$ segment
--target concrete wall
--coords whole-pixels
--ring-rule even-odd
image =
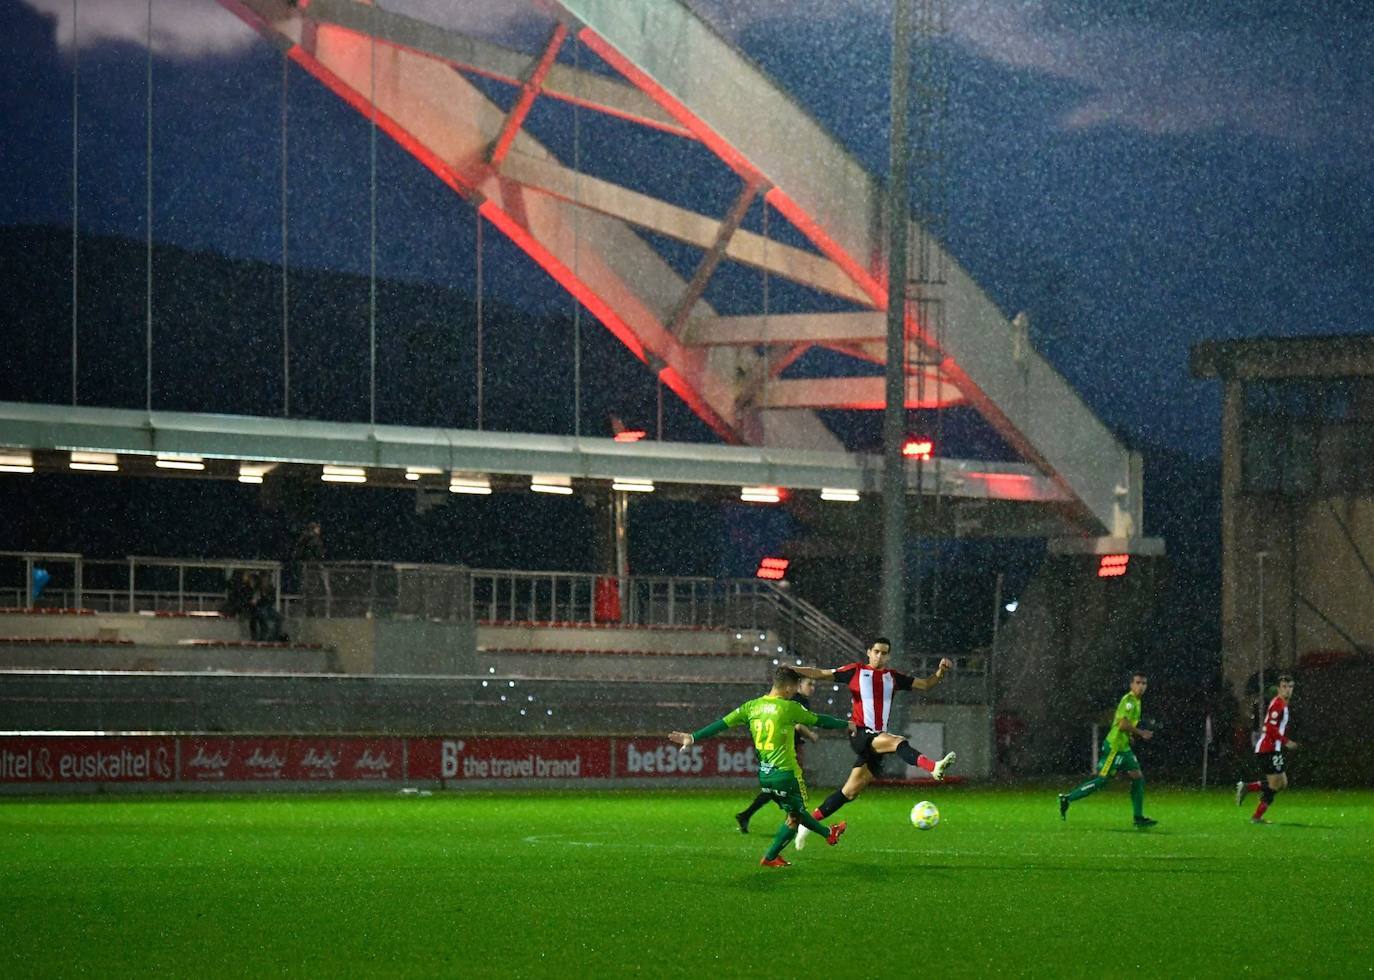
[[[778,642],[771,632],[706,629],[655,629],[624,627],[556,627],[533,625],[482,624],[478,628],[478,649],[601,650],[610,651],[633,650],[687,653],[726,653],[749,654],[777,650]]]
[[[376,623],[373,671],[378,674],[468,675],[477,674],[476,653],[476,629],[472,623],[384,620]]]
[[[334,654],[328,650],[250,646],[230,648],[216,648],[197,646],[44,644],[28,645],[0,644],[0,669],[15,670],[156,671],[236,671],[250,673],[337,673],[338,667]]]
[[[929,738],[921,739],[922,729],[904,731],[916,749],[927,753],[955,751],[958,757],[950,775],[981,779],[991,775],[991,712],[987,706],[923,704],[909,712],[908,727],[933,724],[943,726],[943,743],[935,746]],[[804,763],[808,785],[813,793],[829,791],[843,784],[854,764],[854,756],[843,732],[824,731],[820,742],[804,746]],[[894,756],[884,766],[884,778],[902,779],[908,775],[906,764]],[[847,716],[847,710],[836,714]]]
[[[233,619],[191,616],[164,617],[125,613],[98,613],[93,615],[21,614],[0,614],[0,637],[64,637],[94,639],[99,638],[130,640],[137,644],[174,645],[184,639],[236,641],[248,639],[247,626]]]
[[[1226,549],[1223,587],[1227,597],[1224,625],[1224,672],[1234,691],[1249,701],[1257,692],[1257,674],[1263,665],[1268,685],[1280,670],[1293,669],[1304,654],[1328,650],[1351,651],[1354,646],[1374,651],[1374,498],[1363,496],[1307,498],[1278,498],[1266,495],[1233,494],[1228,500],[1231,534]]]

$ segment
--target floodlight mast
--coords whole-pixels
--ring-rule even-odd
[[[905,461],[902,450],[905,439],[905,347],[908,279],[907,268],[908,232],[908,165],[907,134],[911,20],[908,0],[896,0],[893,9],[893,21],[888,206],[888,294],[886,324],[885,397],[883,432],[883,498],[881,615],[884,635],[890,639],[893,650],[904,653],[906,607],[904,544],[906,500]]]

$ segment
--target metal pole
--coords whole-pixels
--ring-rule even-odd
[[[1004,576],[1002,572],[998,572],[995,581],[993,610],[992,635],[990,654],[985,672],[985,689],[988,703],[990,707],[995,708],[996,700],[995,670],[998,656],[998,645]]]
[[[627,604],[628,548],[628,493],[624,491],[613,491],[614,544],[615,548],[615,572],[617,583],[617,589],[622,615]]]
[[[1258,613],[1257,636],[1258,678],[1259,689],[1258,694],[1261,714],[1265,709],[1265,691],[1264,678],[1265,656],[1264,630],[1265,626],[1264,589],[1264,564],[1267,557],[1267,551],[1260,551],[1256,554],[1258,567]]]
[[[904,538],[906,477],[902,448],[905,426],[905,381],[904,360],[908,264],[909,190],[907,137],[911,31],[909,0],[897,0],[894,6],[893,22],[888,204],[889,244],[883,457],[882,626],[895,651],[903,651],[905,619]]]
[[[1212,731],[1211,715],[1210,714],[1205,717],[1204,728],[1202,770],[1202,788],[1206,790],[1208,779],[1208,757],[1211,743]]]

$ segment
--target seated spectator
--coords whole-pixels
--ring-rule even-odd
[[[253,629],[251,620],[252,600],[256,585],[252,572],[245,571],[237,574],[232,573],[226,584],[226,597],[224,613],[237,619],[241,618],[249,620],[249,631],[251,636]]]
[[[252,601],[252,621],[250,625],[252,639],[260,641],[280,642],[284,638],[281,628],[281,616],[276,607],[276,595],[270,576],[264,572],[257,576]]]

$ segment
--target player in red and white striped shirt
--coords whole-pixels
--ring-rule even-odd
[[[1263,730],[1254,750],[1261,762],[1261,771],[1266,781],[1238,782],[1236,789],[1236,804],[1242,806],[1247,792],[1260,791],[1261,799],[1252,818],[1252,823],[1265,824],[1264,814],[1272,803],[1277,792],[1287,788],[1288,782],[1284,758],[1284,749],[1297,747],[1297,743],[1286,736],[1289,717],[1288,701],[1291,697],[1294,686],[1293,677],[1283,674],[1278,678],[1277,691],[1266,712]]]
[[[867,664],[856,662],[830,670],[811,667],[793,668],[804,677],[835,681],[847,685],[852,699],[852,719],[857,729],[849,739],[856,756],[855,765],[843,786],[831,794],[814,813],[829,815],[857,797],[881,772],[885,755],[895,754],[908,763],[929,771],[936,780],[942,780],[956,756],[952,751],[936,762],[915,750],[907,739],[886,730],[894,695],[899,691],[930,690],[940,682],[953,665],[949,658],[942,658],[935,674],[923,680],[886,667],[892,649],[887,637],[876,637],[867,650]],[[805,836],[799,833],[794,845],[798,848],[804,847]]]

